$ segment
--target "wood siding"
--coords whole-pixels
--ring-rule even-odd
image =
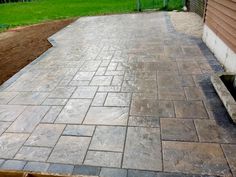
[[[236,0],[208,0],[207,2],[205,18],[205,22],[207,26],[215,32],[217,36],[223,40],[235,53],[236,51]]]

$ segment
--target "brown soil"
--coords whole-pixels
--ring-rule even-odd
[[[68,19],[70,20],[65,20],[49,22],[30,26],[17,28],[9,30],[6,32],[0,33],[0,85],[20,70],[25,66],[35,59],[51,47],[51,45],[47,39],[49,37],[64,27],[68,25],[76,19]]]

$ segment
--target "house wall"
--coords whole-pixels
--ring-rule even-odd
[[[222,63],[227,71],[236,73],[236,17],[236,1],[234,0],[208,0],[207,2],[205,18],[205,22],[203,36],[203,40],[221,63]]]

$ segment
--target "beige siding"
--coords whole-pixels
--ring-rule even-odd
[[[235,52],[236,52],[236,0],[208,0],[206,9],[205,22],[209,28],[211,28],[216,34],[219,37]]]

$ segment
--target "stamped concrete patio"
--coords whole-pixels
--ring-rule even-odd
[[[220,65],[201,40],[175,31],[167,13],[163,12],[92,17],[81,18],[50,38],[54,47],[25,68],[0,87],[0,164],[2,169],[12,169],[95,175],[103,177],[156,177],[224,176],[231,176],[236,175],[236,127],[231,123],[225,110],[210,82],[209,76],[213,73],[223,71]]]

